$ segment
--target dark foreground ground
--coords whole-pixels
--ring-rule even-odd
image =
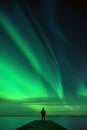
[[[49,120],[49,121],[42,122],[40,121],[33,121],[15,130],[69,130],[60,125],[54,122]]]

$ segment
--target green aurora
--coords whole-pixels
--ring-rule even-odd
[[[42,30],[40,25],[38,23],[39,33],[42,34],[40,38],[38,34],[31,22],[32,21],[28,21],[22,9],[15,3],[14,7],[16,7],[16,9],[12,13],[9,13],[2,9],[0,12],[0,66],[0,102],[1,100],[0,107],[0,115],[38,115],[40,111],[40,110],[43,106],[46,108],[48,115],[83,115],[87,114],[87,109],[86,111],[87,104],[86,100],[87,96],[87,88],[85,84],[83,79],[81,79],[77,78],[76,85],[77,86],[75,90],[76,92],[77,98],[74,98],[74,97],[71,91],[66,97],[65,93],[63,79],[63,74],[60,72],[62,71],[59,63],[54,54],[51,45],[50,47],[50,42],[45,35],[44,31]],[[41,38],[42,37],[43,40],[44,37],[44,44]]]

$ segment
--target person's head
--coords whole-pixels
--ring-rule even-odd
[[[44,107],[41,109],[44,110]]]

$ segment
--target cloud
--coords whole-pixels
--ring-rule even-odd
[[[35,115],[38,113],[34,110],[36,109],[34,109],[29,106],[27,107],[23,102],[19,102],[5,99],[4,98],[0,98],[0,116],[9,116],[14,115],[14,116],[18,115],[16,116],[23,115]]]

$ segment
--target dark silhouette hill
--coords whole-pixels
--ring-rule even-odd
[[[60,125],[54,122],[49,120],[44,122],[45,121],[39,121],[35,120],[37,121],[33,121],[29,123],[24,125],[24,126],[21,127],[16,129],[17,130],[69,130]]]

